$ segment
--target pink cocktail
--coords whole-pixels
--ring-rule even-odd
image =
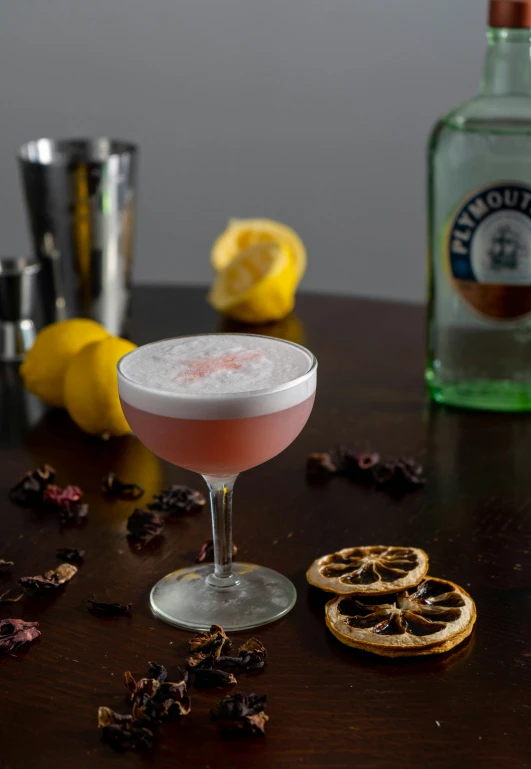
[[[218,476],[233,475],[265,462],[283,451],[300,433],[312,410],[315,395],[313,394],[304,401],[285,410],[263,415],[230,419],[187,419],[155,415],[132,406],[122,399],[122,408],[129,425],[146,446],[158,456],[176,465],[203,474]]]
[[[212,334],[166,340],[139,348],[123,358],[118,365],[119,388],[123,411],[133,431],[141,441],[157,455],[179,466],[201,473],[208,484],[211,500],[215,558],[214,566],[209,565],[182,569],[164,578],[151,591],[151,606],[156,615],[176,625],[203,630],[214,623],[233,630],[255,627],[282,616],[292,608],[296,598],[295,589],[289,580],[269,569],[251,564],[232,564],[231,511],[233,486],[238,473],[262,463],[283,451],[302,430],[311,412],[315,396],[317,363],[311,353],[298,345],[272,338],[240,334]]]

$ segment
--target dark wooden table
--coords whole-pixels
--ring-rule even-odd
[[[13,369],[2,368],[0,484],[0,557],[16,561],[13,573],[0,579],[2,587],[23,575],[38,574],[54,565],[57,546],[83,547],[87,552],[86,561],[70,584],[53,596],[0,607],[1,615],[40,621],[41,639],[0,662],[0,766],[4,769],[90,769],[97,767],[190,767],[194,769],[393,768],[514,769],[531,766],[531,422],[529,417],[448,411],[426,404],[423,386],[423,314],[421,308],[343,298],[300,296],[296,315],[268,331],[308,345],[320,360],[318,395],[313,415],[299,439],[278,458],[241,476],[236,484],[234,534],[241,558],[276,568],[294,580],[300,595],[295,609],[282,621],[254,632],[267,646],[271,658],[262,674],[239,677],[240,689],[268,694],[270,721],[265,739],[222,740],[208,715],[225,690],[192,691],[193,713],[180,723],[164,725],[151,753],[119,755],[100,742],[96,722],[97,706],[105,704],[125,713],[123,670],[145,675],[149,659],[164,663],[172,672],[184,659],[188,635],[153,618],[147,600],[151,586],[169,571],[189,564],[211,529],[207,511],[167,526],[163,540],[141,550],[129,547],[124,526],[134,504],[104,501],[99,490],[101,476],[111,470],[139,480],[150,495],[166,482],[201,483],[197,477],[154,459],[132,436],[105,444],[81,436],[63,412],[43,413],[36,402],[23,394]],[[479,616],[476,632],[468,643],[445,656],[415,660],[385,660],[341,646],[324,628],[324,596],[306,586],[305,570],[316,556],[351,544],[415,544],[430,552],[432,574],[459,582],[476,598]],[[411,454],[426,464],[427,487],[398,501],[339,479],[318,487],[308,485],[304,471],[305,455],[340,442],[390,455]],[[196,290],[143,288],[135,291],[131,336],[137,344],[182,333],[220,330],[223,326]],[[60,529],[54,517],[16,508],[7,501],[7,490],[24,470],[46,461],[57,467],[60,482],[79,483],[87,492],[91,515],[84,529]],[[98,619],[88,613],[83,600],[91,595],[135,604],[131,619]],[[237,634],[238,641],[253,634]]]

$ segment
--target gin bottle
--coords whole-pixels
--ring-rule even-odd
[[[442,118],[433,131],[429,142],[428,201],[429,272],[428,277],[428,352],[426,378],[430,395],[436,402],[469,408],[509,411],[531,411],[531,0],[490,0],[487,55],[479,94]]]

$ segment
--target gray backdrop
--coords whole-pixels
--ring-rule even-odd
[[[309,267],[304,285],[310,290],[421,300],[424,296],[425,226],[424,163],[426,137],[433,121],[444,111],[475,92],[482,65],[486,9],[484,0],[89,0],[3,0],[0,21],[0,92],[1,96],[0,219],[3,253],[26,251],[29,246],[13,152],[22,141],[41,136],[109,135],[139,141],[142,150],[135,276],[137,282],[207,283],[211,275],[208,259],[210,244],[229,216],[267,216],[288,222],[301,233],[309,250]]]

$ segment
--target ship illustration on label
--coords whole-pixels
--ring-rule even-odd
[[[513,320],[531,313],[531,186],[518,182],[499,182],[476,191],[460,203],[448,229],[446,252],[454,288],[466,304],[485,317],[495,320]]]
[[[521,241],[517,232],[512,230],[510,226],[506,225],[502,225],[494,235],[489,252],[491,267],[493,271],[508,269],[509,270],[518,270],[519,258],[527,255],[527,246]]]

